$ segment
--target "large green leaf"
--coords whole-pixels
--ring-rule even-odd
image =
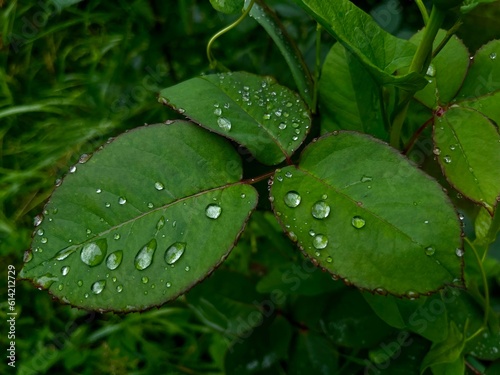
[[[361,288],[413,298],[421,294],[427,294],[449,284],[462,284],[461,231],[458,218],[451,204],[439,185],[413,165],[395,150],[371,137],[351,132],[339,132],[321,138],[306,148],[297,167],[290,166],[277,171],[274,177],[271,192],[275,214],[292,240],[296,241],[305,254],[317,264],[332,273]]]
[[[384,112],[382,107],[381,88],[373,79],[361,62],[340,44],[336,43],[331,49],[327,56],[323,65],[319,89],[319,102],[321,110],[321,121],[322,133],[337,130],[354,130],[367,133],[381,139],[388,140],[388,134],[384,124]]]
[[[409,42],[391,35],[378,26],[376,22],[367,14],[357,7],[349,0],[326,1],[320,0],[294,0],[300,5],[319,23],[332,35],[359,59],[360,59],[376,80],[381,84],[390,84],[409,89],[423,88],[427,82],[424,77],[416,73],[399,76],[392,75],[397,70],[409,66],[416,50],[415,46]]]
[[[294,92],[280,85],[272,77],[262,77],[242,72],[208,75],[191,79],[160,91],[160,101],[173,107],[195,122],[226,137],[234,140],[247,147],[257,160],[269,165],[277,164],[290,157],[301,144],[309,131],[311,120],[306,104]]]
[[[222,139],[190,123],[180,121],[169,124],[159,124],[137,129],[121,136],[97,152],[87,162],[88,156],[81,157],[82,164],[75,165],[51,197],[37,223],[31,249],[26,255],[26,263],[20,275],[64,301],[78,307],[103,310],[124,311],[141,310],[176,298],[209,274],[228,255],[257,201],[257,194],[253,187],[239,183],[241,176],[241,162],[233,148]]]
[[[464,195],[484,206],[492,213],[497,203],[497,199],[500,195],[500,145],[500,135],[497,128],[483,115],[471,109],[457,107],[453,107],[441,114],[436,115],[434,126],[434,142],[436,147],[434,151],[441,165],[443,172],[450,183]]]

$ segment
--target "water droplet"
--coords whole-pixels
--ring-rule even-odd
[[[38,234],[36,235],[43,236],[44,234],[44,230],[42,229],[38,229],[36,233]]]
[[[326,259],[326,260],[328,263],[332,263],[333,261],[332,257],[330,256],[329,255]]]
[[[296,242],[298,239],[296,234],[292,231],[288,233],[289,238],[294,242]]]
[[[456,149],[456,145],[450,145],[449,147],[451,151],[454,151]]]
[[[330,206],[324,201],[317,201],[312,207],[312,216],[317,219],[324,219],[328,217],[330,212]]]
[[[491,60],[495,60],[497,56],[498,55],[494,52],[492,52],[489,56]]]
[[[211,219],[216,219],[221,215],[222,209],[218,204],[210,204],[206,206],[205,212],[206,216]]]
[[[69,169],[69,173],[75,173],[77,169],[76,165],[74,165]]]
[[[464,250],[459,248],[458,247],[455,251],[455,253],[458,257],[462,257],[464,254]]]
[[[41,215],[36,215],[34,218],[33,222],[35,227],[39,226],[43,221],[43,216]]]
[[[140,249],[135,258],[134,263],[137,270],[143,270],[150,266],[152,262],[154,253],[157,247],[157,242],[154,238]]]
[[[103,291],[106,284],[106,281],[104,280],[101,280],[94,282],[91,287],[91,291],[95,294],[99,294]]]
[[[127,201],[126,198],[122,197],[120,197],[118,201],[118,202],[120,205],[124,205]]]
[[[434,77],[436,75],[436,71],[435,67],[431,64],[430,64],[427,70],[426,75],[432,77]]]
[[[364,219],[359,216],[354,216],[351,222],[352,226],[358,229],[360,229],[364,227],[366,223]]]
[[[451,157],[448,155],[447,155],[443,157],[445,158],[444,159],[445,163],[450,164],[452,161]]]
[[[222,114],[222,109],[220,108],[215,108],[214,113],[216,116],[221,116]]]
[[[185,270],[187,273],[190,269],[190,267],[188,266],[187,267],[186,265]]]
[[[167,282],[166,285],[167,288],[170,288],[171,287],[171,283],[169,282]]]
[[[84,296],[85,299],[86,297],[86,300],[89,296],[89,295],[87,292]]]
[[[408,291],[406,294],[407,297],[411,299],[415,299],[418,295],[419,294],[413,291]]]
[[[290,178],[293,176],[291,172],[289,171],[288,170],[285,174],[285,177]]]
[[[267,113],[263,115],[263,119],[265,120],[269,120],[271,117],[272,116],[268,113]]]
[[[73,246],[70,246],[60,251],[55,255],[55,259],[60,261],[66,259],[66,258],[77,250],[77,248]]]
[[[232,126],[231,121],[228,119],[224,117],[219,117],[217,120],[218,125],[222,130],[226,131],[230,131]]]
[[[284,198],[284,201],[287,206],[291,208],[295,208],[296,207],[300,204],[301,200],[301,197],[299,193],[295,191],[290,191],[288,192],[287,192]]]
[[[433,153],[436,155],[440,155],[441,153],[441,151],[439,147],[437,147],[433,149]]]
[[[95,242],[89,243],[82,248],[80,256],[82,261],[86,264],[92,267],[100,264],[104,259],[106,255],[107,249],[107,243],[106,239],[100,239]]]
[[[81,164],[83,164],[87,162],[91,157],[91,154],[87,154],[85,153],[81,155],[78,162]]]
[[[325,235],[321,234],[317,234],[314,238],[313,240],[313,244],[314,248],[319,249],[319,250],[322,249],[326,248],[328,244],[328,239]]]
[[[44,244],[48,242],[48,239],[46,237],[42,237],[40,241],[40,242]]]
[[[96,193],[99,194],[103,191],[102,190],[98,188],[97,190],[96,188]]]
[[[114,234],[113,238],[115,239],[113,240],[118,240],[122,237],[121,236],[119,233],[115,233],[117,234]]]
[[[64,287],[63,284],[59,284],[57,289],[60,291],[62,291]]]
[[[282,122],[282,124],[281,122],[278,127],[281,131],[282,130],[286,129],[287,125],[286,124]]]
[[[116,290],[119,294],[120,293],[123,291],[123,287],[122,285],[118,285],[116,288]]]
[[[82,280],[78,280],[77,283],[77,284],[79,287],[83,286],[83,281]]]
[[[164,257],[167,264],[173,264],[178,261],[178,259],[182,256],[184,252],[186,247],[186,243],[182,242],[175,242],[167,249],[165,253],[165,257]]]
[[[369,176],[364,175],[363,177],[362,175],[361,182],[364,182],[362,183],[367,182],[373,181],[372,180],[373,178]]]
[[[239,196],[243,199],[246,197],[246,194],[243,193]]]
[[[149,278],[147,276],[143,276],[141,279],[142,283],[145,284],[149,282]]]
[[[62,179],[58,178],[57,178],[55,182],[55,186],[58,187],[61,185],[62,181]]]
[[[431,256],[435,254],[435,250],[434,247],[430,246],[429,246],[425,248],[425,254],[429,256]]]
[[[47,289],[45,288],[49,288],[55,281],[58,281],[58,278],[53,275],[49,273],[47,273],[43,275],[35,280],[35,283],[42,288]]]
[[[28,249],[28,250],[25,251],[23,257],[23,262],[27,263],[31,261],[33,257],[33,255],[32,251]]]
[[[63,266],[61,269],[61,273],[64,277],[65,276],[69,273],[70,269],[70,267],[68,266]]]
[[[165,220],[164,216],[161,216],[156,225],[156,230],[158,231],[162,228],[163,228],[165,224]]]
[[[118,268],[122,261],[123,256],[123,252],[122,250],[118,250],[108,255],[106,260],[106,264],[109,269],[112,270]]]
[[[154,206],[152,202],[149,202],[147,205],[148,208],[152,209]]]
[[[108,208],[112,205],[108,202],[106,202],[105,205],[106,208]]]
[[[293,141],[297,141],[298,140],[298,136],[293,136],[292,139]]]

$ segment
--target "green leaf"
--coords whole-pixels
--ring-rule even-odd
[[[465,14],[469,12],[481,4],[492,3],[497,1],[499,0],[464,0],[463,3],[464,4],[460,7],[460,11]]]
[[[500,107],[498,104],[500,101],[500,91],[498,91],[489,95],[485,95],[478,98],[469,99],[461,102],[458,104],[462,107],[472,109],[482,114],[491,120],[496,124],[500,124]]]
[[[500,40],[493,40],[482,47],[476,52],[464,82],[457,96],[458,99],[462,99],[478,97],[490,94],[500,89]]]
[[[462,41],[455,36],[452,37],[445,46],[432,61],[427,72],[427,77],[429,84],[423,89],[415,94],[415,98],[427,106],[432,109],[439,105],[444,105],[450,102],[454,98],[461,86],[465,78],[469,65],[469,53]],[[434,42],[435,49],[446,36],[445,30],[440,30]],[[411,37],[411,41],[417,45],[421,42],[424,33],[420,32]]]
[[[461,283],[462,273],[462,252],[456,250],[461,247],[461,231],[459,221],[451,204],[439,185],[413,165],[395,150],[371,137],[351,132],[335,132],[318,140],[305,149],[298,167],[290,166],[276,171],[271,190],[274,212],[291,239],[297,241],[304,254],[321,267],[360,288],[379,292],[406,296],[410,298],[430,293],[448,284]],[[422,191],[427,192],[423,198]]]
[[[327,56],[323,65],[319,89],[319,103],[321,110],[321,121],[322,133],[337,130],[354,130],[366,133],[387,141],[388,135],[384,123],[384,114],[381,97],[381,89],[360,61],[344,48],[341,43],[336,43],[331,49]]]
[[[444,341],[434,344],[424,359],[420,369],[422,374],[426,368],[442,364],[451,364],[452,368],[456,368],[456,363],[461,361],[463,362],[462,354],[465,346],[465,337],[454,322],[450,322],[450,326],[448,338]],[[438,374],[458,374],[455,372],[450,372],[445,369],[447,368],[440,367]]]
[[[311,374],[317,374],[328,375],[338,373],[338,354],[329,341],[323,336],[311,331],[300,331],[297,336],[291,357],[288,374],[294,375]]]
[[[314,90],[312,79],[308,68],[302,56],[302,54],[289,35],[282,23],[273,11],[263,2],[257,1],[252,7],[250,11],[250,16],[254,18],[266,31],[279,49],[288,65],[293,77],[298,90],[303,99],[308,105],[310,109],[313,104],[312,94]]]
[[[432,296],[419,298],[418,300],[403,300],[399,298],[391,296],[383,296],[373,295],[369,293],[363,293],[364,297],[376,314],[388,324],[399,329],[406,329],[413,332],[434,342],[438,342],[446,339],[448,332],[448,326],[446,302],[439,293]]]
[[[121,136],[98,151],[90,159],[84,155],[80,160],[81,164],[72,167],[45,207],[43,221],[36,227],[31,251],[26,254],[26,263],[21,273],[22,277],[30,280],[64,302],[83,308],[119,311],[133,311],[142,310],[176,298],[205,277],[227,257],[257,201],[257,194],[253,187],[239,183],[241,176],[241,163],[234,149],[222,139],[190,123],[179,121],[168,125],[160,124],[139,128]]]
[[[244,4],[244,0],[210,0],[210,2],[214,9],[220,12],[228,14],[239,13],[242,9]]]
[[[264,164],[271,165],[277,164],[290,157],[301,144],[309,131],[311,120],[306,104],[294,92],[280,85],[272,77],[262,77],[242,72],[208,75],[191,79],[169,88],[162,90],[160,94],[160,101],[171,106],[195,122],[217,133],[234,140],[248,148],[254,157]]]
[[[348,0],[339,0],[327,2],[320,0],[294,0],[301,6],[337,40],[363,63],[376,81],[381,84],[389,84],[408,89],[423,88],[427,82],[424,77],[416,73],[412,73],[401,76],[394,76],[393,73],[402,68],[410,66],[416,47],[411,43],[393,36],[380,28],[372,18]]]
[[[492,213],[497,203],[497,198],[500,194],[500,152],[500,136],[496,127],[483,115],[473,110],[457,107],[452,107],[441,115],[437,114],[434,123],[434,142],[436,147],[434,151],[437,156],[444,174],[449,182],[459,191],[472,200],[481,204]]]

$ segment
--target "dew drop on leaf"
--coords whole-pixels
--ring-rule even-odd
[[[111,270],[118,268],[122,261],[123,257],[123,252],[122,250],[118,250],[108,255],[106,262],[106,266]]]
[[[113,238],[116,240],[118,240],[122,237],[121,236],[119,233],[115,233],[117,234],[114,234]]]
[[[126,198],[122,197],[120,197],[118,201],[118,202],[120,205],[124,205],[127,201]]]
[[[332,263],[333,261],[332,257],[330,256],[329,255],[326,259],[326,260],[328,263]]]
[[[66,258],[77,250],[77,248],[73,246],[70,246],[60,251],[55,255],[55,259],[60,261],[66,259]]]
[[[161,216],[156,225],[156,230],[158,231],[162,228],[163,228],[165,224],[165,220],[164,216]]]
[[[81,155],[78,162],[81,164],[83,164],[87,162],[91,157],[91,154],[87,154],[85,153]]]
[[[440,155],[441,153],[441,151],[439,147],[437,147],[433,149],[434,156],[435,155]]]
[[[464,254],[464,250],[459,248],[458,247],[455,251],[455,253],[458,257],[462,257]]]
[[[301,197],[299,193],[295,191],[290,191],[286,193],[284,197],[284,201],[287,206],[291,208],[294,208],[298,206],[301,202]]]
[[[171,265],[178,261],[178,259],[182,256],[184,252],[186,247],[186,243],[182,242],[175,242],[166,250],[165,255],[165,259],[166,263]]]
[[[80,288],[83,284],[83,281],[82,280],[78,280],[77,284]]]
[[[351,221],[352,226],[357,229],[360,229],[364,227],[366,223],[364,219],[359,216],[354,216]]]
[[[495,60],[497,56],[498,55],[494,52],[492,52],[489,56],[491,60]]]
[[[53,275],[49,273],[46,273],[35,280],[35,284],[39,285],[40,287],[45,289],[50,287],[54,282],[58,280],[58,278]]]
[[[435,254],[435,250],[434,247],[430,246],[429,246],[425,248],[425,254],[429,256],[431,256]]]
[[[91,287],[91,291],[95,294],[99,294],[104,290],[106,283],[106,281],[104,280],[101,280],[94,282]]]
[[[282,130],[286,129],[287,125],[286,124],[282,122],[282,124],[281,122],[278,127],[281,131]]]
[[[312,207],[312,216],[317,219],[324,219],[328,217],[330,213],[330,207],[326,202],[321,200],[322,201],[317,201]]]
[[[61,273],[64,277],[65,276],[69,273],[70,269],[70,267],[68,266],[63,266],[61,269]]]
[[[149,282],[149,278],[147,276],[143,276],[141,279],[142,283],[145,284]]]
[[[34,218],[33,222],[35,227],[39,226],[43,221],[43,216],[41,215],[36,215]]]
[[[232,126],[231,121],[228,119],[224,117],[219,117],[217,120],[218,125],[222,130],[226,131],[230,131]]]
[[[82,261],[86,264],[92,267],[99,265],[103,261],[107,251],[107,239],[99,239],[99,240],[87,244],[82,248],[80,256]]]
[[[134,261],[135,267],[139,270],[143,270],[150,266],[152,262],[154,253],[157,247],[157,242],[154,238],[141,248],[137,254]]]
[[[319,250],[326,248],[328,244],[328,237],[322,234],[318,234],[314,237],[313,242],[314,249],[315,248]]]
[[[156,190],[160,191],[164,189],[164,184],[160,182],[156,181],[158,182],[155,182],[154,186]]]
[[[23,262],[27,263],[31,261],[33,257],[33,254],[31,250],[27,250],[24,252],[23,261]]]
[[[120,293],[123,291],[123,287],[122,285],[118,285],[116,288],[116,290],[119,294]]]
[[[218,204],[210,204],[206,206],[205,212],[206,216],[211,219],[216,219],[221,215],[222,209]]]

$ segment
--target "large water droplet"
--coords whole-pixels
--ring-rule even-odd
[[[68,266],[63,266],[61,269],[61,273],[64,277],[65,276],[69,273],[70,269],[70,267]]]
[[[134,261],[136,269],[141,270],[145,269],[151,265],[154,253],[157,247],[157,242],[154,238],[149,242],[143,246],[136,256]]]
[[[323,219],[329,216],[330,211],[330,207],[326,202],[321,200],[322,201],[317,201],[312,207],[312,216],[317,219]]]
[[[313,244],[314,248],[318,249],[322,249],[326,248],[328,244],[328,237],[322,234],[318,234],[314,237],[313,242]]]
[[[112,253],[107,257],[106,264],[109,269],[112,270],[116,269],[121,264],[123,257],[123,252],[122,250],[118,250]]]
[[[154,186],[156,190],[160,191],[164,189],[164,184],[160,182],[155,182]]]
[[[182,256],[184,252],[186,247],[186,243],[182,242],[175,242],[166,250],[165,255],[165,260],[167,264],[173,264]]]
[[[435,250],[434,247],[430,246],[429,246],[425,248],[425,254],[429,256],[431,256],[435,254]]]
[[[359,216],[354,216],[351,222],[352,226],[358,229],[360,229],[364,227],[366,223],[364,219]]]
[[[222,114],[222,109],[220,108],[215,108],[214,113],[216,116],[221,116]]]
[[[296,207],[300,204],[301,201],[301,197],[299,193],[295,191],[290,191],[285,194],[284,201],[287,206],[291,208],[295,208]]]
[[[99,294],[104,290],[106,283],[106,281],[104,280],[101,280],[94,282],[91,287],[91,291],[95,294]]]
[[[221,214],[222,208],[217,204],[210,204],[206,206],[205,212],[206,216],[211,219],[217,219]]]
[[[86,264],[90,266],[96,266],[100,264],[104,259],[106,255],[107,249],[107,243],[106,239],[100,239],[96,241],[87,244],[82,248],[80,256],[82,261]]]
[[[219,117],[217,120],[218,125],[222,130],[226,131],[230,131],[232,126],[231,121],[224,117]]]

